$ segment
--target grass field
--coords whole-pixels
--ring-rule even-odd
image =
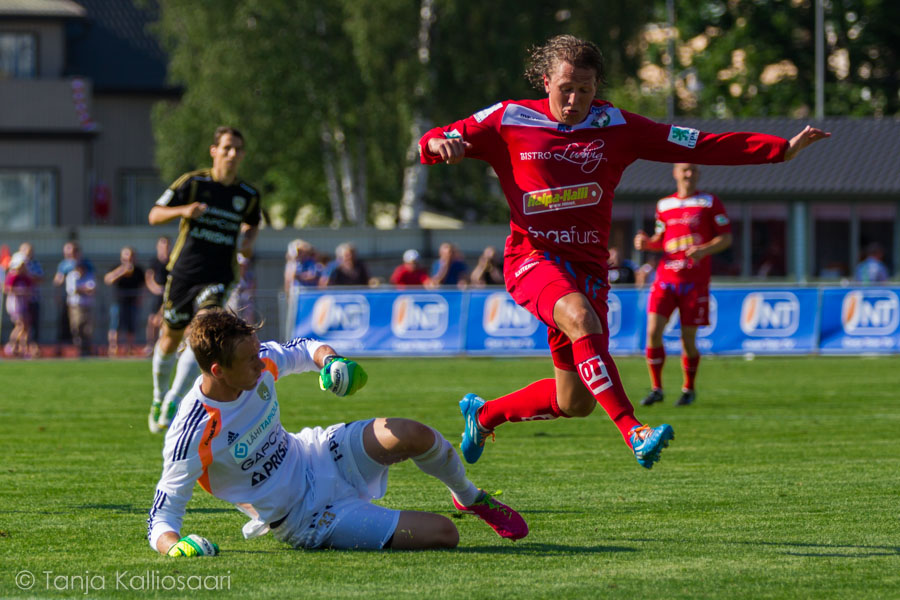
[[[145,541],[145,518],[160,471],[162,439],[145,431],[150,392],[149,361],[90,361],[0,362],[0,451],[6,458],[0,473],[0,597],[325,598],[727,598],[731,600],[773,598],[900,598],[900,358],[705,359],[700,368],[698,404],[678,410],[671,405],[680,379],[677,360],[670,360],[665,371],[671,392],[666,404],[636,411],[642,421],[673,424],[677,438],[652,472],[640,468],[601,409],[588,419],[504,425],[469,477],[523,512],[532,534],[518,543],[505,542],[472,516],[457,517],[462,542],[456,551],[366,553],[290,550],[271,537],[242,540],[243,514],[197,489],[185,520],[184,533],[198,533],[218,542],[224,552],[218,558],[178,560],[155,555]],[[451,359],[363,361],[370,375],[368,388],[350,400],[320,392],[311,373],[279,381],[282,422],[290,430],[377,415],[414,417],[437,428],[456,445],[462,427],[455,401],[470,390],[491,398],[550,374],[549,360]],[[392,469],[386,506],[452,513],[447,491],[406,462]],[[635,401],[647,390],[645,367],[641,359],[619,360],[624,383]],[[183,585],[207,588],[197,592],[159,590],[165,576],[182,576]]]

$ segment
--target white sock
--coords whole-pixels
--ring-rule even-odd
[[[166,403],[174,403],[177,405],[190,389],[193,385],[197,377],[200,373],[200,369],[193,352],[189,345],[187,346],[179,357],[171,389],[167,393],[165,397]]]
[[[176,353],[167,354],[163,354],[158,343],[154,347],[152,359],[153,395],[154,401],[162,400],[169,388],[169,382],[176,358]]]
[[[419,456],[411,457],[419,469],[443,482],[449,489],[458,502],[464,506],[469,506],[477,500],[481,492],[467,477],[462,463],[451,444],[439,433],[433,430],[435,437],[435,442],[429,450]]]

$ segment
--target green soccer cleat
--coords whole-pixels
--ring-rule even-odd
[[[148,418],[148,427],[150,432],[154,434],[160,433],[162,430],[158,423],[161,411],[161,401],[154,399],[151,405],[150,412]]]
[[[176,414],[178,409],[178,402],[170,399],[167,397],[162,404],[159,415],[157,420],[157,424],[160,430],[167,429],[170,425]]]

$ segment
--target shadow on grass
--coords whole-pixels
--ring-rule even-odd
[[[770,546],[784,548],[783,554],[795,556],[831,558],[835,557],[848,558],[865,558],[883,556],[900,556],[900,546],[847,544],[831,544],[800,542],[793,542],[737,541],[735,542],[720,542],[724,544],[752,546]],[[641,538],[627,539],[627,541],[661,543],[683,542],[685,540],[670,540]],[[800,549],[808,549],[805,553]]]
[[[599,554],[629,552],[638,552],[635,548],[619,546],[584,546],[538,543],[517,542],[513,545],[469,547],[458,547],[448,551],[452,552],[480,554],[517,554],[541,556],[559,556],[577,554]]]
[[[71,507],[80,510],[103,510],[113,512],[129,514],[138,514],[147,515],[149,508],[148,506],[135,506],[131,504],[84,504]],[[236,511],[232,508],[213,508],[200,507],[196,508],[191,508],[189,512],[194,513],[208,514],[219,513],[233,513]],[[29,511],[19,511],[23,513]]]

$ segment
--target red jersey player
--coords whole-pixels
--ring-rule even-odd
[[[700,168],[691,163],[676,163],[672,169],[678,192],[658,200],[656,212],[656,231],[651,238],[642,230],[635,236],[634,245],[637,250],[661,251],[663,255],[657,267],[657,276],[652,286],[648,306],[646,357],[651,379],[652,391],[642,400],[641,405],[650,405],[663,400],[662,371],[665,358],[663,334],[667,322],[675,308],[679,310],[683,350],[682,359],[684,382],[677,406],[690,405],[695,399],[694,381],[700,358],[696,343],[697,328],[709,324],[709,304],[710,256],[728,248],[732,241],[730,221],[722,204],[716,196],[696,190]]]
[[[456,163],[467,157],[487,161],[495,171],[511,210],[511,232],[504,251],[504,279],[511,297],[547,325],[555,377],[538,380],[525,388],[489,402],[469,393],[459,404],[466,422],[461,448],[468,463],[479,459],[486,438],[503,422],[588,416],[599,402],[613,421],[641,465],[650,469],[674,434],[669,424],[651,428],[638,422],[608,350],[607,311],[607,247],[614,191],[626,166],[640,158],[659,161],[722,164],[751,164],[790,160],[798,151],[830,134],[808,127],[789,142],[781,138],[755,133],[712,134],[678,126],[659,124],[595,98],[603,73],[602,57],[596,45],[564,34],[532,50],[528,79],[547,95],[541,100],[501,101],[462,120],[428,131],[419,142],[422,163]]]

